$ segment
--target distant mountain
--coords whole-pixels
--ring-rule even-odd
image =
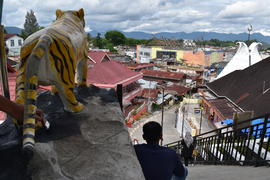
[[[184,39],[203,40],[218,39],[224,41],[234,41],[238,40],[243,41],[247,40],[249,34],[245,33],[235,34],[230,33],[230,34],[225,33],[207,32],[194,32],[190,33],[180,32],[175,33],[165,32],[157,33],[153,34],[141,32],[123,32],[125,35],[127,37],[139,39],[145,39],[154,38],[152,37],[160,38],[164,37],[165,38]],[[270,43],[270,36],[265,36],[260,33],[255,33],[251,35],[251,39],[255,39],[261,42],[263,42]]]
[[[238,40],[243,41],[247,40],[249,34],[245,33],[234,34],[232,33],[226,33],[206,32],[190,32],[192,33],[178,32],[174,33],[168,32],[162,32],[153,34],[149,33],[141,32],[122,32],[126,37],[138,39],[149,39],[154,37],[159,38],[163,38],[161,37],[173,39],[184,39],[203,40],[218,39],[224,41],[234,41]],[[251,35],[251,39],[255,39],[261,42],[270,43],[270,36],[265,36],[260,33],[254,33]],[[96,31],[91,31],[90,34],[94,37],[96,36],[98,32]],[[104,32],[100,32],[102,36],[106,33]]]
[[[21,34],[22,29],[17,27],[5,27],[5,31],[6,30],[8,34]]]
[[[150,39],[154,37],[159,38],[163,38],[161,37],[173,39],[185,39],[202,40],[218,39],[224,41],[234,41],[238,40],[243,41],[247,40],[249,34],[245,33],[236,34],[228,33],[230,34],[225,33],[207,32],[190,32],[192,33],[178,32],[174,33],[168,32],[162,32],[153,34],[149,33],[141,32],[122,32],[126,37],[138,39]],[[254,33],[251,35],[251,39],[255,39],[261,42],[264,42],[270,44],[270,36],[265,36],[260,33]],[[5,27],[6,31],[11,34],[21,34],[22,29],[17,27]],[[105,32],[99,32],[94,30],[89,32],[87,32],[91,34],[91,36],[96,37],[98,33],[101,33],[102,38],[104,36]]]

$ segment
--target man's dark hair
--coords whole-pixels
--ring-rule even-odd
[[[143,126],[143,137],[147,142],[151,142],[158,141],[162,136],[162,128],[160,124],[154,121],[151,121],[147,123]]]

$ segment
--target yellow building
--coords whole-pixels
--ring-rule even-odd
[[[151,58],[153,59],[160,58],[160,56],[163,56],[167,54],[169,56],[175,56],[175,57],[177,61],[181,61],[183,58],[184,51],[182,50],[181,50],[165,49],[165,48],[158,46],[152,46],[151,49],[152,50],[151,53]]]

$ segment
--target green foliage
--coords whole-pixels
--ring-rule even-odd
[[[102,38],[101,39],[101,35],[102,34],[98,33],[96,38],[93,40],[93,44],[94,46],[100,48],[98,49],[103,49],[105,45]]]
[[[135,45],[139,44],[139,42],[138,44],[139,40],[131,38],[126,38],[125,44],[131,46],[137,46]]]
[[[35,15],[32,9],[31,11],[30,9],[29,13],[28,11],[25,17],[24,29],[22,31],[21,35],[24,39],[28,37],[28,36],[41,29],[42,27],[39,26]]]
[[[46,27],[40,26],[39,26],[38,30],[41,30],[45,28]]]
[[[237,41],[223,41],[216,39],[210,39],[212,40],[208,40],[196,41],[196,44],[199,45],[203,46],[206,45],[220,47],[222,47],[235,46],[236,42]]]
[[[109,49],[110,52],[117,52],[116,48],[115,50],[113,44],[110,42],[106,42],[106,39],[105,41],[105,49]]]
[[[220,47],[225,47],[234,46],[237,44],[235,43],[239,41],[238,40],[234,41],[223,41],[216,39],[210,39],[212,40],[208,40],[196,41],[196,44],[199,45],[203,46],[206,45]],[[244,42],[249,46],[252,42],[257,42],[257,40],[250,40],[248,41],[248,40]]]
[[[135,46],[141,44],[148,45],[152,40],[151,39],[147,40],[142,39],[144,40],[142,40],[130,38],[126,38],[125,45],[131,46]]]
[[[114,31],[107,31],[105,34],[105,38],[109,41],[115,46],[119,45],[123,45],[125,42],[126,38],[124,34],[118,31],[112,30]]]
[[[247,44],[245,45],[249,46],[254,42],[259,42],[256,40],[248,40],[244,42]]]
[[[112,52],[117,52],[114,48],[114,46],[120,45],[124,45],[133,46],[144,44],[144,45],[148,45],[152,40],[153,39],[143,40],[145,39],[141,40],[132,38],[126,38],[121,32],[117,31],[107,31],[105,34],[105,38],[102,38],[100,33],[99,32],[95,38],[92,38],[90,34],[88,36],[88,41],[92,43],[94,47],[96,47],[100,49],[109,49],[111,53]]]
[[[90,42],[91,42],[92,38],[91,34],[89,33],[87,33],[87,41]]]

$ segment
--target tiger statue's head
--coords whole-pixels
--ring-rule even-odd
[[[72,10],[67,11],[63,11],[59,9],[56,10],[56,21],[60,20],[64,18],[70,18],[74,20],[75,22],[80,23],[81,23],[83,27],[85,27],[84,12],[83,8],[82,8],[77,11],[70,11]]]

